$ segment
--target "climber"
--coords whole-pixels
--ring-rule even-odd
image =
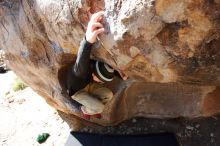
[[[116,73],[114,69],[107,64],[99,61],[91,60],[90,55],[91,49],[97,40],[97,36],[105,31],[102,22],[104,11],[93,14],[88,24],[85,37],[82,40],[78,51],[76,60],[73,66],[72,65],[69,71],[66,84],[68,93],[71,98],[79,103],[80,103],[80,108],[85,118],[90,118],[91,115],[95,115],[96,117],[100,117],[100,113],[104,110],[104,105],[113,97],[113,93],[107,88],[102,86],[103,83],[112,81]],[[124,80],[128,78],[122,72],[118,72],[121,77]]]

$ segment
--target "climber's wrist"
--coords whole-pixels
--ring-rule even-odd
[[[86,36],[84,37],[86,44],[91,45],[96,44],[94,43],[96,42],[92,43],[88,40],[87,40]]]
[[[92,44],[95,43],[95,40],[90,36],[86,33],[85,37],[86,41]]]

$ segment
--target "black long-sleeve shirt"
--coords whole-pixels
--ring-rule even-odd
[[[90,56],[91,50],[93,44],[88,42],[85,38],[81,41],[81,43],[78,51],[77,58],[74,64],[69,70],[68,72],[66,84],[69,96],[71,96],[78,91],[84,88],[91,82],[92,78],[93,68],[92,64],[92,60],[90,60]]]

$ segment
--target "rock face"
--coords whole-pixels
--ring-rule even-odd
[[[126,0],[66,0],[62,1],[58,0],[49,1],[41,0],[29,0],[15,1],[4,0],[0,2],[0,46],[6,53],[6,57],[9,61],[8,66],[30,86],[37,92],[45,98],[48,103],[52,106],[68,115],[70,120],[75,117],[83,118],[80,112],[78,112],[71,102],[62,83],[65,80],[66,68],[73,64],[74,59],[81,40],[84,36],[85,29],[88,22],[90,14],[101,10],[105,10],[105,22],[106,33],[100,36],[100,46],[92,50],[91,58],[101,60],[108,63],[117,70],[122,70],[130,77],[126,82],[116,78],[112,83],[105,85],[113,91],[115,97],[106,105],[101,119],[95,119],[91,118],[89,121],[103,125],[113,125],[126,119],[137,116],[152,117],[177,117],[182,116],[191,118],[201,116],[206,116],[214,114],[220,111],[220,65],[220,0],[209,0],[205,1],[201,0]]]

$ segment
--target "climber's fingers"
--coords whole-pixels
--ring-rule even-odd
[[[88,27],[86,31],[86,40],[91,43],[97,42],[96,41],[97,35],[103,32],[104,32],[103,24],[100,22],[98,21],[102,19],[102,15],[105,13],[102,11],[94,14],[93,14],[89,22]]]
[[[100,28],[103,28],[103,25],[102,24],[97,22],[98,23],[95,23],[91,24],[92,29],[93,31]]]
[[[104,16],[104,11],[99,11],[101,12],[94,13],[91,18],[91,21],[94,22],[99,22],[102,18],[103,14]]]
[[[93,31],[93,35],[97,37],[97,35],[104,32],[104,28],[101,28],[97,29]]]
[[[101,22],[102,22],[103,17],[99,17],[101,18],[97,18],[99,19],[96,21]]]

